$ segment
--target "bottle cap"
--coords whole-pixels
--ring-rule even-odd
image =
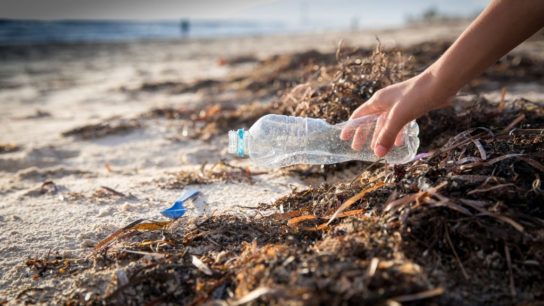
[[[239,129],[236,131],[229,131],[228,136],[229,140],[228,149],[228,153],[235,154],[241,157],[245,155],[246,144],[247,140],[245,137],[248,134],[243,129]]]

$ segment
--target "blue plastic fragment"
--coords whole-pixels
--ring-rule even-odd
[[[238,137],[237,148],[237,154],[239,157],[243,157],[244,155],[244,130],[242,129],[238,129],[237,132]]]
[[[167,218],[176,219],[182,216],[183,216],[186,211],[184,207],[184,202],[198,195],[200,192],[197,190],[191,189],[189,189],[184,191],[182,195],[168,208],[161,211],[160,213]]]

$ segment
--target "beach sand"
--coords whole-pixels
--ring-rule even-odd
[[[31,47],[0,47],[0,144],[16,144],[20,149],[0,156],[0,300],[12,298],[27,287],[65,287],[68,280],[32,279],[32,272],[25,264],[25,259],[55,254],[68,257],[81,256],[89,252],[96,243],[114,231],[138,219],[158,220],[163,218],[158,211],[169,206],[180,193],[179,189],[160,188],[180,170],[198,171],[203,163],[214,164],[223,159],[235,166],[248,167],[248,161],[235,159],[226,153],[226,134],[207,141],[185,138],[183,129],[162,118],[140,120],[125,133],[90,139],[61,135],[70,129],[111,119],[115,122],[130,122],[157,107],[191,108],[230,99],[227,92],[217,96],[217,101],[210,101],[210,95],[202,95],[199,90],[178,94],[161,90],[141,90],[144,84],[187,83],[208,79],[222,79],[250,71],[256,63],[251,61],[236,65],[224,65],[223,61],[243,55],[262,59],[277,54],[315,50],[333,52],[341,39],[346,45],[374,47],[378,36],[383,46],[406,46],[425,41],[443,40],[452,41],[467,24],[452,24],[357,32],[304,34],[300,35],[198,40],[104,44],[47,45]],[[252,182],[216,182],[193,186],[203,193],[187,214],[256,214],[249,207],[256,207],[260,203],[270,203],[295,188],[303,189],[308,184],[297,177],[271,172],[253,178]],[[516,84],[507,90],[508,97],[522,95],[527,98],[542,99],[544,92],[542,84]],[[526,43],[518,49],[542,56],[542,45]],[[46,181],[53,181],[57,192],[45,192],[54,185]],[[101,186],[107,187],[123,194],[113,194]]]

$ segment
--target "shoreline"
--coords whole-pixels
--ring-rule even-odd
[[[433,39],[437,37],[443,40],[452,40],[467,26],[468,22],[461,21],[448,23],[438,23],[433,28],[429,29],[430,24],[412,24],[407,26],[370,29],[344,30],[332,30],[288,33],[286,34],[278,33],[258,35],[247,35],[227,37],[203,37],[171,39],[148,39],[127,41],[95,42],[58,42],[19,44],[14,45],[0,44],[0,52],[2,49],[53,48],[61,49],[94,47],[103,48],[114,48],[136,46],[183,46],[224,44],[228,45],[237,44],[244,44],[243,46],[264,42],[271,44],[275,42],[285,42],[293,39],[298,40],[299,44],[281,45],[284,49],[280,53],[293,52],[302,49],[314,48],[319,50],[321,48],[335,48],[340,40],[344,40],[348,44],[366,47],[377,42],[376,37],[380,38],[386,47],[403,46]],[[247,51],[261,52],[266,51],[257,46]],[[323,46],[323,41],[334,41],[333,45]],[[238,53],[243,50],[234,50]],[[420,31],[424,28],[428,31]]]

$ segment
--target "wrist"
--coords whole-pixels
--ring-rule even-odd
[[[437,67],[433,64],[425,70],[419,75],[416,77],[418,78],[417,82],[421,87],[426,89],[425,94],[427,102],[431,107],[433,109],[442,107],[451,97],[455,96],[460,88],[456,86],[455,82],[451,82],[441,73]]]

